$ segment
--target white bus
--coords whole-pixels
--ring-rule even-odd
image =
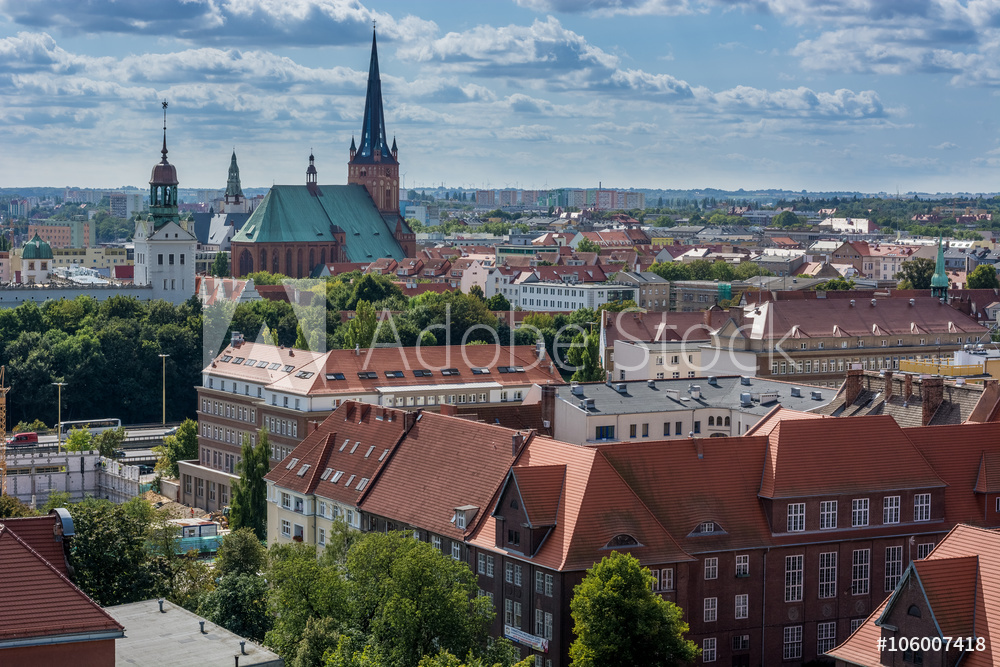
[[[104,431],[116,429],[120,427],[121,423],[120,419],[110,418],[105,419],[98,419],[71,421],[64,421],[59,423],[59,429],[64,439],[72,429],[88,429],[92,436]]]

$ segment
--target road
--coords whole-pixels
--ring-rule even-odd
[[[145,439],[162,438],[168,430],[175,428],[169,425],[166,427],[136,428],[128,429],[127,432],[126,448],[128,448],[128,439]],[[57,444],[58,436],[54,434],[39,436],[39,445],[52,445]]]

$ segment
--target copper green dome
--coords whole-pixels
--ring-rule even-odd
[[[50,244],[40,238],[37,232],[33,238],[24,245],[22,251],[22,259],[27,260],[50,260],[54,257]]]

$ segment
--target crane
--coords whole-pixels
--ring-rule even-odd
[[[6,395],[10,388],[4,386],[4,375],[5,367],[0,365],[0,496],[5,495],[7,491],[6,448]]]

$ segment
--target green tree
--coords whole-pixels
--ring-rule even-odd
[[[298,642],[295,646],[294,657],[290,663],[290,667],[319,667],[324,665],[324,656],[327,651],[335,651],[341,638],[340,623],[337,619],[325,617],[312,617],[309,618]]]
[[[487,301],[488,307],[491,311],[500,312],[506,312],[511,310],[511,305],[508,299],[503,294],[498,292]]]
[[[114,457],[116,452],[120,451],[123,444],[126,438],[127,434],[124,426],[120,426],[116,429],[109,429],[101,432],[94,437],[92,443],[92,447],[98,450],[102,456],[110,458]]]
[[[605,374],[600,362],[599,340],[597,335],[591,334],[577,334],[572,340],[572,345],[567,351],[567,358],[570,364],[578,367],[572,376],[572,380],[582,382],[600,381],[604,379]]]
[[[753,277],[760,276],[774,276],[773,272],[752,261],[743,261],[737,265],[734,270],[735,278],[741,280],[746,280]]]
[[[40,514],[48,514],[52,509],[59,508],[65,508],[69,506],[70,502],[70,493],[62,491],[51,491],[45,503],[40,510]]]
[[[469,291],[469,295],[477,298],[483,301],[486,301],[485,295],[482,288],[478,285],[473,285]]]
[[[713,278],[712,273],[712,262],[702,259],[698,259],[691,261],[688,265],[693,280],[710,280]]]
[[[789,211],[785,211],[773,217],[771,226],[778,227],[790,227],[804,224],[804,221],[800,217]]]
[[[198,431],[197,422],[191,419],[186,419],[181,424],[174,435],[164,436],[163,445],[154,447],[153,452],[157,454],[156,471],[162,475],[171,478],[179,477],[178,461],[198,459]]]
[[[908,288],[922,290],[930,288],[932,279],[935,269],[935,262],[926,258],[915,258],[902,263],[900,272],[893,277],[902,282],[908,283]]]
[[[232,531],[226,535],[219,546],[214,564],[218,572],[225,574],[235,573],[256,575],[265,571],[267,564],[267,551],[252,529],[244,527]]]
[[[82,428],[72,428],[66,438],[64,446],[67,451],[77,452],[82,451],[90,451],[92,448],[92,435],[88,429]]]
[[[721,260],[717,260],[711,266],[710,275],[711,279],[726,282],[734,280],[735,276],[735,271],[730,264]]]
[[[354,318],[348,321],[345,327],[343,348],[347,349],[368,348],[374,346],[376,332],[378,328],[378,313],[373,305],[364,299],[357,303]]]
[[[348,555],[348,599],[352,601],[351,619],[355,628],[382,659],[379,664],[395,667],[417,664],[424,655],[436,654],[441,648],[455,655],[481,655],[487,646],[488,628],[494,616],[492,605],[487,597],[477,597],[476,577],[465,563],[453,560],[428,543],[418,541],[403,533],[368,533],[353,545]]]
[[[579,241],[576,247],[576,252],[588,252],[599,253],[601,249],[598,244],[585,237]]]
[[[237,465],[237,471],[241,477],[233,482],[230,516],[230,527],[234,530],[245,527],[253,530],[258,539],[262,541],[266,539],[266,519],[267,509],[265,476],[269,471],[270,448],[267,429],[261,429],[258,435],[258,442],[256,446],[252,445],[248,434],[244,434],[241,453],[241,459]]]
[[[994,289],[1000,287],[997,277],[996,267],[989,264],[981,264],[974,269],[967,277],[967,289]]]
[[[511,644],[513,655],[509,658],[496,661],[489,658],[481,658],[469,656],[466,660],[460,659],[453,654],[443,649],[438,654],[430,656],[424,656],[418,664],[418,667],[505,667],[509,666],[516,667],[532,667],[535,663],[534,658],[530,656],[519,662],[516,661],[517,651]]]
[[[218,251],[216,255],[210,270],[211,275],[218,277],[230,277],[230,271],[229,252]]]
[[[21,501],[15,496],[5,494],[0,497],[0,519],[34,516],[35,512],[27,505]]]
[[[248,574],[231,573],[222,576],[214,590],[204,596],[199,613],[209,620],[241,636],[247,637],[257,642],[262,642],[273,622],[273,618],[268,608],[268,582],[260,576]]]
[[[690,266],[677,261],[670,261],[666,262],[656,262],[650,266],[650,271],[669,281],[683,281],[692,279],[692,275]]]
[[[843,278],[834,278],[822,283],[818,284],[812,289],[819,291],[846,291],[854,289],[856,283],[852,280],[848,280]]]
[[[693,642],[683,639],[689,625],[682,620],[682,610],[671,602],[665,600],[652,590],[653,579],[648,569],[643,568],[634,556],[613,551],[588,570],[582,582],[575,587],[570,606],[576,637],[570,647],[569,654],[574,667],[597,667],[613,664],[662,667],[685,665],[699,656],[700,651]]]

